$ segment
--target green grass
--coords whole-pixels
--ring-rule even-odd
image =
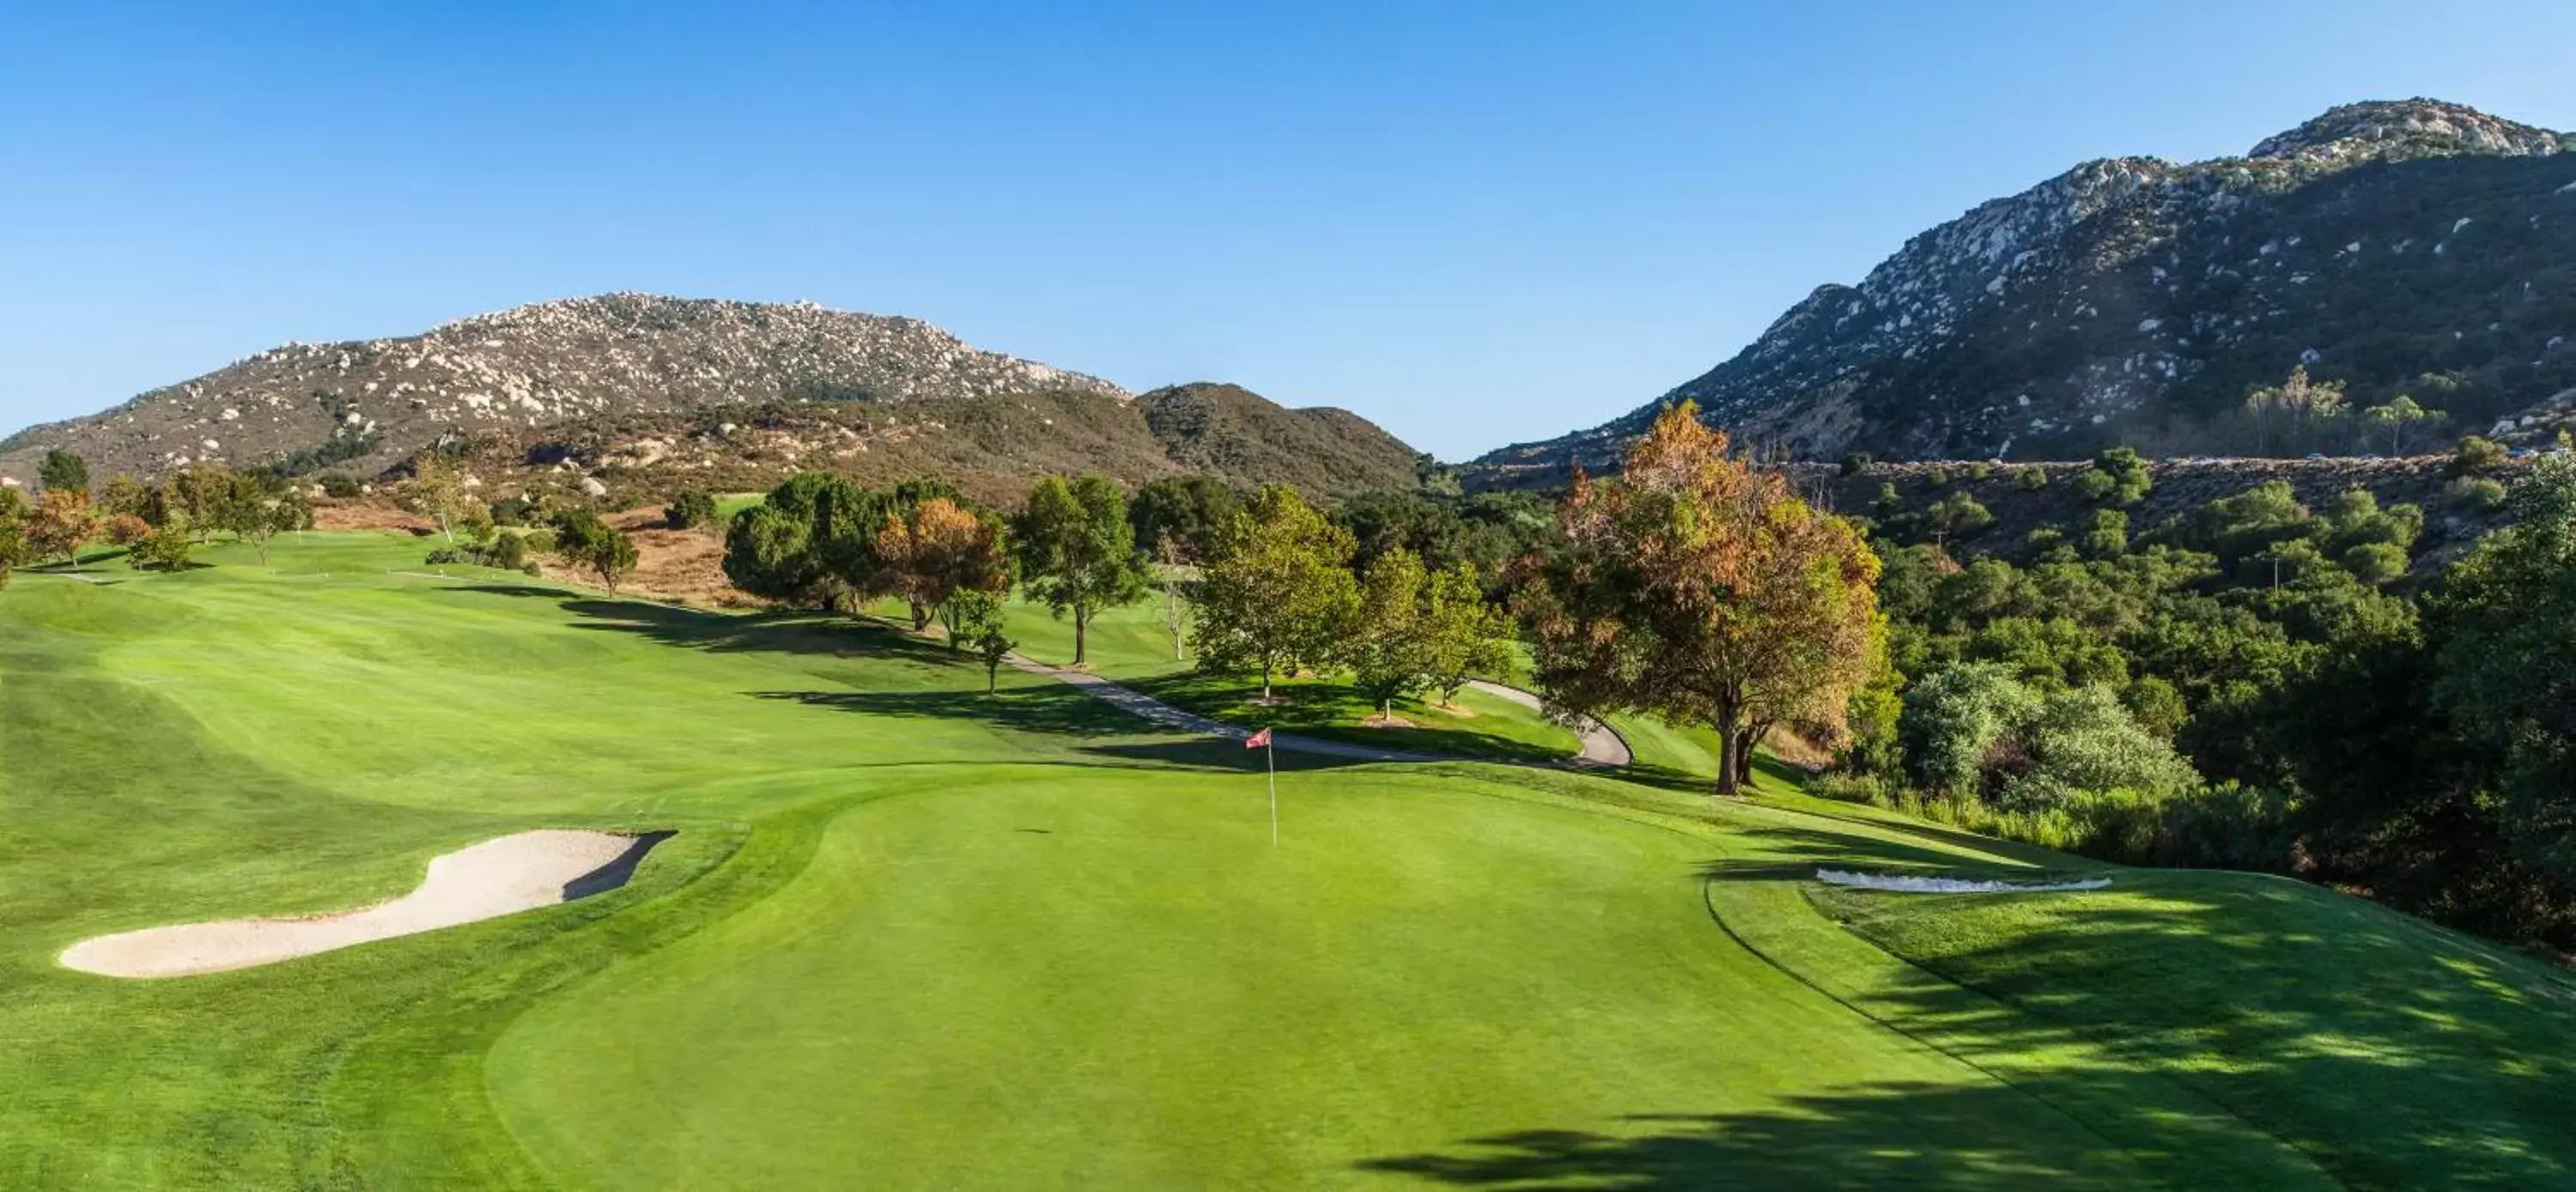
[[[2566,1185],[2571,1179],[2570,993],[2540,965],[2326,892],[2248,876],[2119,872],[2112,892],[1975,899],[1825,893],[1806,880],[1818,864],[1983,872],[2081,862],[1800,796],[1776,771],[1736,804],[1657,782],[1478,764],[1344,766],[1281,755],[1282,843],[1272,847],[1262,778],[1237,747],[1176,739],[1053,682],[1010,673],[988,699],[980,670],[893,631],[805,614],[721,615],[604,599],[516,578],[421,579],[410,539],[311,534],[264,571],[229,544],[178,576],[20,574],[0,607],[0,1187],[1405,1187]],[[52,956],[83,936],[164,922],[341,907],[408,889],[428,855],[533,825],[679,829],[622,891],[557,908],[243,972],[138,984],[61,971]],[[1102,665],[1146,665],[1149,620]]]

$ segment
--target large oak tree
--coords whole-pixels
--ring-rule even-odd
[[[1797,500],[1781,477],[1730,457],[1725,434],[1704,426],[1686,403],[1667,409],[1630,451],[1623,474],[1606,480],[1579,476],[1559,515],[1559,548],[1529,570],[1518,600],[1535,638],[1537,679],[1554,709],[1587,714],[1632,711],[1714,728],[1722,739],[1718,791],[1733,795],[1750,776],[1754,748],[1774,725],[1795,725],[1830,739],[1842,732],[1847,701],[1884,667],[1885,628],[1873,591],[1879,563],[1854,526]]]

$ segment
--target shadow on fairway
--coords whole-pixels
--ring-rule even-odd
[[[2075,1115],[2131,1153],[2150,1158],[2169,1147],[2172,1169],[2228,1186],[2260,1181],[2198,1167],[2184,1136],[2163,1130],[2129,1095],[2142,1081],[2184,1090],[2218,1120],[2231,1118],[2292,1147],[2344,1185],[2371,1187],[2569,1187],[2576,1176],[2576,981],[2369,904],[2280,880],[2218,873],[2130,871],[2106,894],[1948,897],[1826,891],[1816,900],[1857,932],[1943,980],[1885,992],[1880,1016],[1911,1032],[1971,1041],[1975,1054],[2065,1057],[2049,1072],[2016,1071],[2014,1083]]]
[[[2038,880],[2032,871],[1977,867],[1958,854],[1860,834],[1791,827],[1739,828],[1736,834],[1763,853],[1792,853],[1791,858],[1766,858],[1759,860],[1723,860],[1710,863],[1702,872],[1707,879],[1727,881],[1769,881],[1812,878],[1819,864],[1841,867],[1860,866],[1894,872],[1935,872],[1959,876]]]
[[[1059,684],[1005,688],[989,696],[981,690],[941,690],[877,691],[821,690],[752,692],[755,698],[796,702],[810,706],[884,717],[952,721],[978,721],[1028,732],[1084,737],[1133,736],[1151,727],[1131,714]]]
[[[451,590],[504,597],[553,599],[565,611],[583,619],[581,628],[634,634],[667,645],[718,652],[757,652],[844,657],[862,654],[901,659],[929,665],[965,667],[970,660],[935,643],[923,641],[880,625],[830,613],[803,611],[726,613],[584,596],[542,586],[518,584],[466,584]]]
[[[1791,1097],[1776,1109],[1728,1114],[1639,1114],[1620,1119],[1640,1133],[1537,1128],[1464,1140],[1448,1151],[1372,1158],[1353,1165],[1363,1171],[1412,1177],[1427,1183],[1465,1187],[1616,1189],[1637,1192],[1726,1188],[1879,1188],[1934,1189],[2133,1187],[2135,1174],[2093,1160],[2084,1145],[2093,1141],[2071,1124],[2056,1130],[2028,1129],[2033,1115],[2050,1116],[2050,1109],[2012,1087],[1885,1084],[1841,1094]]]

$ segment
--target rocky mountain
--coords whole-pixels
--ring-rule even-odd
[[[1474,483],[1548,483],[1577,463],[1599,468],[1666,403],[1688,399],[1740,438],[1813,458],[1862,449],[1890,458],[2070,458],[2119,441],[2158,453],[2276,453],[2356,447],[2360,441],[2260,442],[2243,398],[2302,364],[2320,381],[2343,381],[2354,408],[2407,394],[2448,413],[2451,429],[2481,429],[2576,387],[2576,138],[2445,103],[2423,99],[2347,105],[2257,144],[2247,155],[2185,165],[2138,157],[2091,162],[1916,236],[1856,285],[1824,285],[1794,306],[1741,353],[1621,419],[1559,439],[1505,448],[1476,461]]]
[[[944,475],[981,500],[1014,503],[1039,474],[1098,471],[1132,483],[1184,472],[1214,472],[1241,486],[1288,482],[1325,501],[1376,488],[1408,488],[1418,484],[1420,454],[1364,419],[1336,409],[1288,409],[1237,386],[1201,383],[1158,390],[1127,401],[1108,401],[1085,389],[1038,389],[971,397],[927,397],[898,402],[777,402],[675,414],[601,415],[540,427],[496,426],[468,435],[456,445],[477,485],[495,499],[525,495],[543,502],[594,500],[616,507],[656,503],[688,487],[724,492],[762,490],[800,470],[829,470],[883,487],[929,472]]]
[[[31,428],[0,442],[0,476],[28,481],[43,450],[61,446],[89,458],[95,475],[159,476],[196,460],[370,474],[444,439],[506,429],[527,430],[580,419],[723,408],[802,400],[886,405],[978,399],[1032,390],[1078,395],[1118,408],[1133,397],[1108,381],[977,348],[920,320],[833,311],[809,303],[769,304],[614,294],[526,306],[449,323],[417,336],[330,344],[287,344],[189,381],[148,392],[99,415]]]

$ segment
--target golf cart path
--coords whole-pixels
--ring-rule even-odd
[[[1236,741],[1250,737],[1251,730],[1188,712],[1091,673],[1059,668],[1013,653],[1006,660],[1016,669],[1065,682],[1088,695],[1156,723],[1182,731]],[[1274,732],[1273,746],[1280,751],[1356,760],[1391,762],[1430,762],[1474,759],[1452,755],[1393,750]],[[1582,753],[1567,764],[1585,767],[1628,765],[1632,760],[1631,750],[1617,734],[1598,721],[1586,721],[1581,733]],[[1543,705],[1538,694],[1475,679],[1468,686],[1534,709]]]

